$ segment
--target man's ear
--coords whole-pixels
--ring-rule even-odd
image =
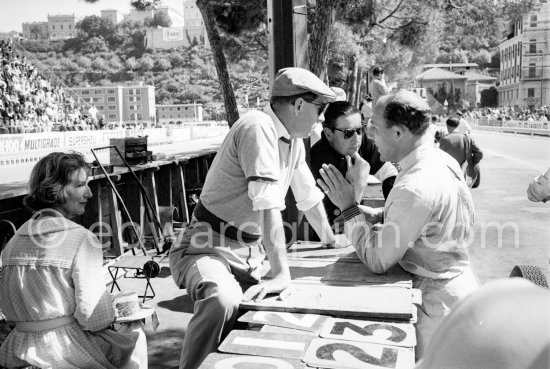
[[[323,127],[323,131],[325,134],[325,135],[328,139],[332,139],[332,137],[334,134],[334,133],[331,129],[327,127]]]
[[[403,139],[405,133],[405,129],[404,126],[400,125],[395,125],[391,127],[394,134],[394,138],[399,141]]]
[[[294,103],[293,106],[294,109],[293,110],[295,116],[299,115],[299,114],[304,107],[304,100],[301,98],[297,98]]]

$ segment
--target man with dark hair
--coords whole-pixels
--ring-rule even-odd
[[[391,163],[381,161],[379,152],[372,140],[367,137],[365,132],[366,124],[361,124],[360,112],[350,103],[337,101],[330,104],[325,113],[324,126],[320,141],[311,148],[311,168],[315,179],[321,178],[319,171],[323,164],[333,164],[345,177],[348,171],[346,156],[353,157],[357,154],[362,158],[367,161],[370,166],[370,173],[382,182],[382,190],[384,198],[387,197],[393,186],[398,171]],[[331,224],[340,213],[338,207],[325,197],[324,204],[328,219]],[[366,181],[357,187],[356,198],[357,203],[361,201],[363,190],[367,184]]]
[[[401,168],[383,209],[359,208],[355,203],[353,182],[346,180],[334,166],[323,165],[321,175],[323,179],[318,182],[333,203],[343,211],[338,221],[343,222],[346,236],[355,247],[359,257],[370,270],[376,273],[383,273],[397,264],[413,275],[413,287],[422,290],[422,304],[418,309],[416,358],[420,358],[435,328],[451,310],[458,301],[477,288],[478,282],[471,269],[468,250],[469,238],[473,232],[474,212],[473,200],[457,162],[434,146],[429,116],[430,108],[426,102],[414,92],[402,90],[381,98],[375,108],[369,132],[379,150],[381,160],[397,162]],[[354,173],[350,178],[361,178],[360,173],[368,168],[359,159],[347,170]],[[382,222],[378,227],[373,224]]]
[[[298,210],[302,210],[324,244],[331,246],[339,246],[327,220],[322,201],[324,195],[319,189],[306,163],[303,139],[309,136],[313,124],[318,120],[322,120],[326,105],[335,98],[334,93],[314,74],[302,68],[286,68],[279,71],[274,80],[270,104],[261,111],[252,111],[245,114],[234,124],[220,148],[210,169],[190,223],[183,236],[170,251],[170,265],[173,278],[178,287],[185,289],[194,302],[194,313],[185,335],[179,368],[197,368],[208,354],[216,351],[220,342],[231,329],[236,318],[241,301],[260,301],[269,293],[280,293],[290,285],[290,275],[286,252],[286,245],[281,212],[285,207],[285,194],[291,186]],[[266,255],[271,265],[272,278],[260,284],[260,267]]]
[[[375,107],[377,102],[380,97],[385,95],[389,93],[390,91],[389,87],[386,84],[384,77],[385,77],[384,70],[381,66],[375,66],[373,70],[373,79],[369,87],[369,90],[372,97],[372,106]]]
[[[460,133],[458,129],[460,123],[459,119],[455,117],[447,118],[446,122],[448,133],[439,140],[440,144],[439,148],[450,155],[462,166],[465,162],[467,158],[466,148],[469,145],[471,149],[472,164],[476,167],[483,157],[483,154],[472,138],[467,134]]]

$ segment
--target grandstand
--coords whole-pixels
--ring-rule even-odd
[[[37,66],[30,62],[22,52],[18,52],[10,41],[0,40],[1,71],[0,76],[0,134],[32,133],[58,131],[68,131],[100,129],[103,122],[89,114],[89,108],[82,104],[74,98],[60,85],[53,83],[43,75]]]

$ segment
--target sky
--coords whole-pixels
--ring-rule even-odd
[[[101,16],[101,9],[116,9],[125,14],[130,12],[130,0],[100,0],[93,4],[86,3],[84,0],[0,0],[0,32],[18,31],[22,32],[22,23],[26,22],[41,21],[47,21],[47,14],[75,14],[77,21],[84,16],[94,15]],[[181,14],[183,9],[183,0],[162,0],[162,5],[173,8]]]

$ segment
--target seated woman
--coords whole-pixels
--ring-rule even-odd
[[[41,159],[32,170],[28,194],[24,199],[24,205],[35,212],[32,218],[22,225],[6,246],[2,256],[2,274],[0,280],[0,306],[7,320],[15,323],[15,328],[0,346],[0,365],[10,368],[31,365],[42,368],[137,368],[134,352],[145,355],[145,360],[139,357],[137,362],[146,363],[147,350],[143,338],[139,341],[144,347],[136,348],[136,342],[143,331],[127,329],[127,333],[118,332],[110,328],[115,320],[112,297],[106,289],[102,269],[102,247],[95,235],[69,219],[84,213],[86,203],[92,196],[87,180],[88,167],[81,154],[54,152]]]

